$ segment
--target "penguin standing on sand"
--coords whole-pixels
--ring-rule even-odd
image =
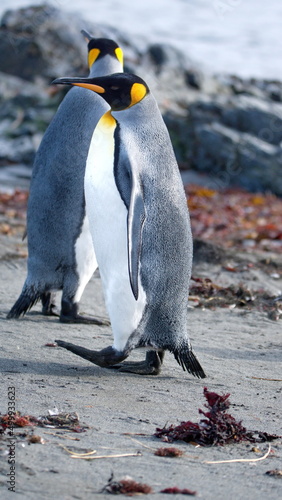
[[[8,314],[6,318],[17,318],[26,313],[40,298],[43,306],[43,313],[47,315],[57,315],[54,303],[54,291],[62,290],[60,320],[64,322],[72,322],[104,324],[102,320],[78,314],[78,305],[85,287],[97,266],[88,220],[85,214],[84,187],[85,166],[91,137],[96,124],[109,107],[103,99],[92,91],[74,87],[67,94],[58,109],[43,138],[35,159],[30,188],[27,216],[28,256],[28,274],[20,296]],[[88,40],[88,60],[90,71],[90,78],[123,71],[123,52],[114,41],[102,38],[92,38],[85,30],[81,31]]]
[[[110,317],[114,339],[113,345],[100,351],[94,351],[59,340],[58,345],[102,367],[116,367],[120,370],[143,374],[156,374],[160,372],[165,350],[171,351],[183,369],[200,378],[205,378],[204,371],[192,351],[187,331],[187,305],[192,255],[192,241],[188,209],[182,182],[168,133],[155,100],[145,82],[135,75],[120,73],[105,77],[85,79],[79,78],[59,78],[54,83],[77,85],[90,89],[102,96],[111,108],[100,120],[93,134],[86,164],[85,183],[86,210],[100,272],[106,304]],[[139,347],[149,348],[145,361],[133,363],[121,363],[133,349]]]

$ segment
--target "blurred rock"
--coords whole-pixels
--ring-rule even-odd
[[[65,75],[87,75],[87,46],[80,32],[82,28],[89,29],[94,37],[115,37],[115,30],[108,27],[90,25],[89,23],[75,15],[64,12],[49,4],[44,4],[40,6],[33,6],[21,9],[9,10],[2,17],[0,28],[0,63],[1,71],[18,76],[26,80],[33,81],[39,76],[50,81],[57,77]]]
[[[87,45],[80,32],[82,28],[87,29],[93,36],[114,38],[121,46],[125,54],[125,70],[136,73],[145,79],[155,96],[169,130],[180,168],[192,173],[188,178],[200,178],[202,182],[218,188],[240,186],[253,191],[269,191],[282,196],[282,82],[251,79],[245,80],[234,75],[211,75],[203,72],[196,62],[177,49],[167,44],[147,44],[145,40],[137,40],[109,26],[98,26],[47,4],[39,6],[7,11],[3,16],[0,27],[0,105],[0,167],[25,164],[30,167],[43,134],[67,89],[49,87],[52,79],[63,75],[87,75]]]
[[[187,117],[184,119],[186,126],[170,112],[165,116],[165,120],[171,131],[171,136],[175,143],[176,155],[182,167],[186,165],[193,170],[209,173],[210,178],[214,180],[214,187],[221,188],[239,186],[252,191],[271,191],[278,195],[282,196],[282,179],[281,175],[282,163],[282,104],[271,101],[266,95],[262,100],[252,96],[234,95],[217,95],[213,96],[201,95],[199,99],[189,104]]]
[[[0,163],[6,162],[11,163],[18,163],[22,162],[27,164],[31,164],[34,159],[34,147],[32,143],[32,138],[23,134],[22,136],[14,139],[5,139],[0,138]]]
[[[251,191],[271,191],[282,196],[282,179],[281,175],[282,161],[281,148],[268,143],[247,133],[243,133],[229,128],[217,122],[213,122],[209,124],[197,125],[194,130],[194,138],[193,149],[191,154],[193,163],[199,170],[208,171],[218,190],[236,186],[240,186]]]

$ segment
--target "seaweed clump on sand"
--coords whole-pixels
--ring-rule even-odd
[[[190,421],[183,422],[179,425],[175,426],[171,425],[169,427],[157,428],[155,436],[167,442],[172,442],[178,440],[184,441],[188,443],[195,443],[202,446],[215,446],[246,441],[251,442],[261,442],[272,441],[280,436],[268,434],[267,432],[255,431],[249,431],[242,425],[241,421],[237,421],[231,414],[227,413],[230,403],[229,398],[230,394],[220,395],[214,392],[210,392],[207,388],[204,388],[204,395],[207,401],[205,407],[208,409],[204,411],[199,408],[199,413],[205,417],[201,419],[199,423],[195,423]]]
[[[126,476],[119,481],[115,481],[112,473],[108,481],[107,485],[102,489],[102,493],[105,492],[117,495],[118,494],[129,496],[139,495],[152,493],[152,488],[148,485],[144,483],[139,483],[135,481],[130,477]]]

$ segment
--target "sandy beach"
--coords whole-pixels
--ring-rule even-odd
[[[204,407],[203,387],[221,394],[230,393],[230,413],[248,429],[281,434],[281,321],[272,321],[264,311],[233,308],[202,309],[189,307],[189,328],[194,349],[207,374],[206,380],[198,380],[183,372],[171,354],[166,354],[162,373],[156,377],[143,377],[99,368],[58,347],[45,347],[57,338],[97,349],[110,345],[112,340],[110,327],[60,324],[57,318],[42,317],[39,304],[21,320],[6,320],[6,314],[18,296],[26,274],[26,259],[21,257],[27,250],[18,235],[10,236],[1,235],[0,253],[1,285],[0,329],[1,333],[1,414],[8,412],[9,393],[11,386],[15,394],[15,410],[24,415],[42,416],[53,410],[68,413],[77,412],[81,426],[86,426],[85,432],[77,433],[56,428],[26,427],[13,429],[15,434],[28,433],[16,438],[15,454],[16,470],[16,491],[18,498],[43,499],[59,498],[65,500],[74,499],[107,498],[110,494],[101,492],[113,472],[116,481],[129,474],[136,481],[150,485],[153,490],[149,498],[168,498],[161,490],[170,487],[186,488],[197,492],[197,497],[205,500],[220,499],[255,499],[259,497],[274,500],[281,496],[281,477],[268,475],[267,471],[281,469],[282,439],[267,443],[249,443],[231,444],[219,447],[198,447],[178,441],[170,445],[153,436],[156,428],[189,420],[196,422],[201,418],[197,410]],[[193,270],[194,275],[208,277],[220,285],[242,281],[247,284],[272,290],[281,288],[281,280],[273,280],[265,270],[253,270],[231,273],[224,270],[222,263],[197,262]],[[81,306],[81,311],[106,317],[99,275],[94,275],[84,294]],[[9,470],[7,450],[9,437],[5,434],[0,439],[0,484],[1,498],[10,499],[7,481]],[[186,453],[180,458],[155,457],[154,452],[158,447],[175,446]],[[106,457],[90,460],[73,458],[67,450],[84,453],[96,450],[96,455]],[[43,438],[44,443],[28,443],[28,438],[32,433]],[[243,459],[248,461],[211,464],[208,461]],[[270,445],[271,451],[266,459],[258,461],[250,461],[264,456]],[[145,354],[139,351],[131,357],[141,359]],[[118,456],[130,453],[137,456]]]

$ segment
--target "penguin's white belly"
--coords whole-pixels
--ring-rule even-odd
[[[97,263],[94,250],[93,245],[92,239],[89,227],[89,222],[87,214],[84,219],[81,232],[75,243],[75,248],[76,268],[79,278],[79,285],[74,298],[75,302],[79,302],[83,292],[87,284],[97,267]]]
[[[114,346],[119,352],[123,350],[129,337],[136,329],[142,317],[146,302],[146,296],[139,279],[139,296],[137,302],[134,298],[129,281],[127,244],[127,208],[122,200],[116,185],[114,175],[114,138],[115,122],[105,133],[105,128],[99,128],[100,122],[93,134],[87,160],[85,178],[86,211],[89,219],[91,233],[101,277],[106,304],[110,318],[114,337]]]

